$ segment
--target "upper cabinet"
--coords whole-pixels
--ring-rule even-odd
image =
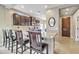
[[[34,24],[39,24],[37,23],[41,22],[34,17],[30,16],[29,17],[21,15],[14,13],[13,16],[13,25],[17,25],[28,26],[32,26]]]

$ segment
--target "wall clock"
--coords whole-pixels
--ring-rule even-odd
[[[56,22],[54,17],[50,17],[48,21],[48,23],[50,27],[54,27]]]

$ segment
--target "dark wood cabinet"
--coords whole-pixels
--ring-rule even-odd
[[[21,19],[20,15],[14,14],[13,15],[13,24],[16,25],[20,25],[20,17]]]
[[[27,17],[28,16],[19,15],[15,13],[13,15],[13,25],[17,25],[28,26],[32,26],[35,22],[36,24],[40,22],[39,20],[36,20],[36,18],[31,16]]]
[[[66,17],[62,18],[62,36],[69,37],[70,37],[70,17]]]

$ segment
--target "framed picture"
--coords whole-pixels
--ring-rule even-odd
[[[56,22],[55,18],[54,17],[50,17],[48,21],[48,23],[50,27],[54,27]]]

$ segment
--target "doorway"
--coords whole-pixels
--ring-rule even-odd
[[[62,20],[62,36],[66,37],[70,37],[70,17],[63,17]]]

